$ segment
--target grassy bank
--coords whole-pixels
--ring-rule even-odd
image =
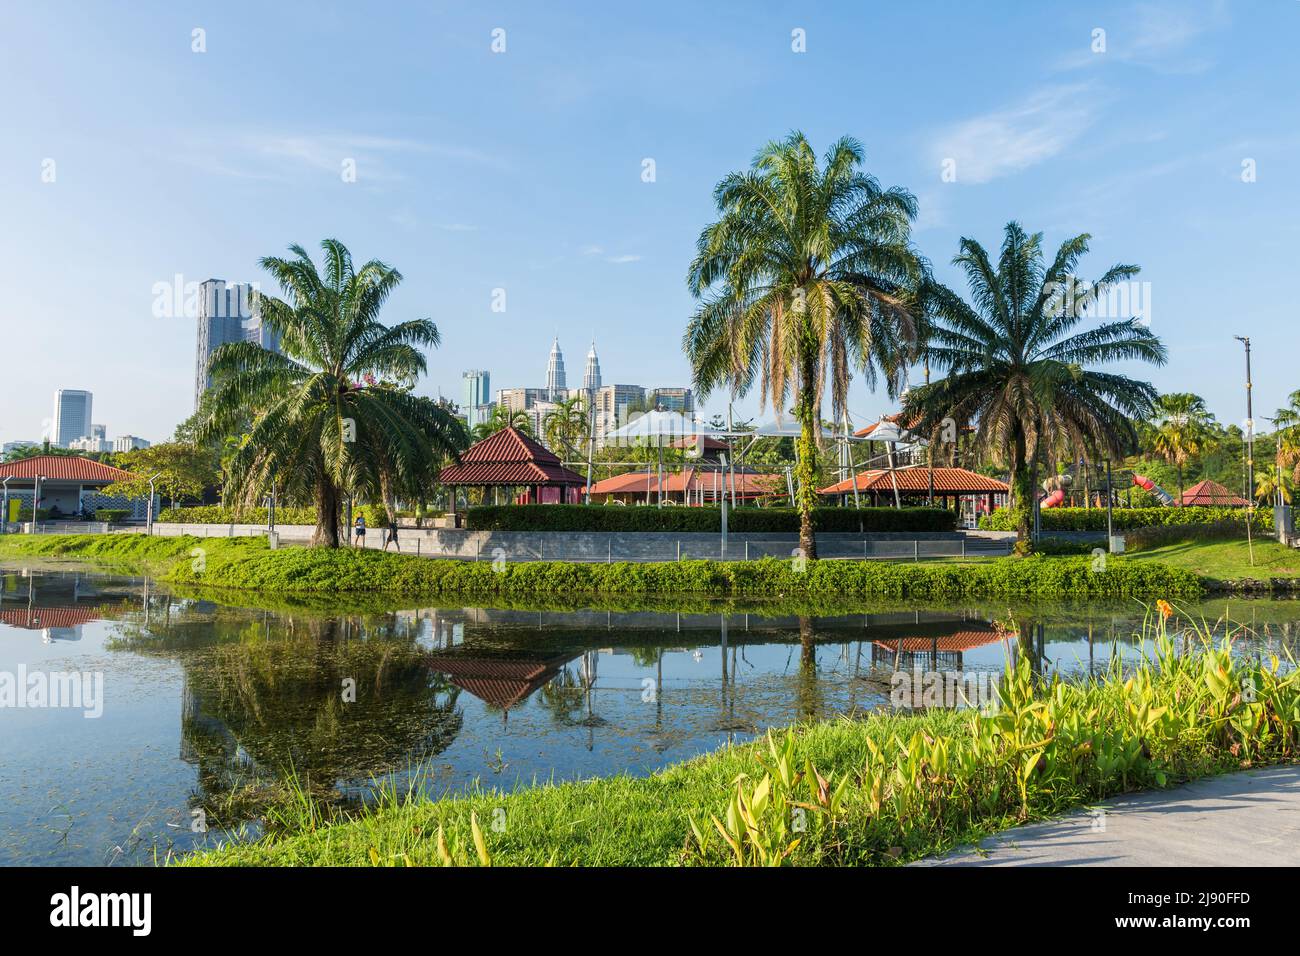
[[[1169,785],[1211,773],[1295,760],[1300,739],[1300,676],[1280,673],[1278,665],[1234,661],[1226,644],[1177,656],[1159,621],[1149,626],[1158,655],[1135,672],[1075,683],[1043,683],[1030,672],[1026,657],[1001,679],[997,711],[933,711],[917,716],[884,715],[803,726],[752,745],[732,747],[644,778],[619,777],[438,800],[404,799],[389,791],[371,808],[326,821],[308,800],[278,815],[275,834],[255,843],[231,845],[185,858],[188,865],[415,865],[457,863],[596,865],[752,864],[859,865],[889,864],[925,856],[1019,822],[1052,815],[1121,792]]]
[[[437,594],[532,595],[610,595],[665,594],[727,596],[872,598],[1043,597],[1197,597],[1203,590],[1195,573],[1155,562],[1112,558],[1101,567],[1090,558],[1073,556],[934,563],[831,561],[801,563],[771,559],[749,562],[688,561],[656,563],[577,564],[565,562],[493,563],[430,559],[372,551],[287,548],[271,551],[263,539],[153,538],[136,535],[71,535],[67,536],[17,536],[0,542],[0,557],[21,555],[89,559],[116,566],[137,565],[174,584],[275,593],[387,593],[414,596]]]
[[[1245,538],[1239,540],[1199,542],[1193,541],[1174,542],[1130,555],[1130,561],[1151,562],[1191,571],[1199,576],[1225,582],[1281,579],[1300,582],[1300,549],[1289,548],[1271,539],[1258,539],[1253,542],[1254,564]]]

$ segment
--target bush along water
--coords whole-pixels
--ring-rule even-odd
[[[1202,631],[1200,648],[1180,655],[1165,628],[1165,603],[1154,625],[1154,658],[1123,674],[1118,663],[1104,678],[1069,683],[1058,676],[1044,681],[1032,672],[1027,655],[1007,667],[992,712],[972,710],[959,733],[932,736],[922,729],[879,743],[867,739],[865,759],[858,766],[826,771],[801,754],[800,735],[794,730],[767,739],[759,769],[736,779],[716,810],[691,819],[686,858],[693,863],[738,865],[887,863],[947,844],[959,835],[1060,812],[1095,799],[1142,788],[1159,788],[1201,775],[1295,760],[1300,742],[1300,676],[1291,662],[1243,660],[1232,653],[1231,638],[1215,646]]]
[[[1210,525],[1234,522],[1244,535],[1246,516],[1243,508],[1189,506],[1185,507],[1112,508],[1113,528],[1120,531],[1169,525]],[[1105,508],[1052,508],[1041,511],[1042,530],[1047,531],[1077,531],[1106,533],[1107,527],[1107,513]],[[1008,509],[999,509],[980,518],[980,529],[996,531],[1015,531],[1015,517]],[[1257,531],[1268,532],[1272,529],[1272,509],[1255,509],[1253,515],[1254,527]]]
[[[656,532],[698,532],[719,533],[721,529],[720,509],[713,507],[696,508],[670,507],[666,508],[568,505],[505,505],[471,507],[466,514],[466,527],[470,530],[493,531]],[[813,509],[813,524],[816,531],[825,533],[950,532],[956,529],[956,512],[940,508],[842,508],[824,507]],[[798,533],[799,515],[796,509],[747,507],[730,510],[728,517],[728,531],[739,533]]]

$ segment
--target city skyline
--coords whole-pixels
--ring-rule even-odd
[[[193,315],[155,313],[156,288],[178,275],[267,284],[257,259],[336,235],[360,255],[394,263],[407,277],[382,314],[389,324],[428,315],[443,333],[419,393],[456,396],[463,369],[490,367],[499,382],[532,381],[537,342],[599,336],[605,364],[641,381],[690,381],[679,338],[694,305],[683,282],[700,229],[713,218],[712,188],[768,141],[800,127],[820,150],[846,133],[863,140],[871,173],[918,196],[915,242],[943,280],[965,291],[951,260],[963,235],[994,244],[1008,218],[1044,232],[1048,247],[1084,230],[1094,235],[1084,271],[1126,261],[1140,264],[1153,326],[1171,349],[1167,367],[1141,371],[1162,391],[1200,391],[1221,422],[1239,424],[1245,416],[1244,361],[1232,334],[1253,337],[1256,419],[1285,404],[1294,309],[1287,285],[1300,182],[1292,173],[1300,127],[1288,41],[1300,23],[1296,4],[1248,12],[1216,2],[1146,4],[1137,16],[1112,3],[1081,10],[1024,10],[996,25],[977,10],[949,9],[924,58],[905,48],[880,49],[877,68],[911,93],[880,111],[806,94],[854,82],[853,37],[925,32],[924,11],[754,10],[730,3],[704,11],[671,2],[652,11],[572,13],[508,4],[489,12],[403,8],[402,27],[357,39],[344,17],[303,7],[204,10],[119,10],[85,4],[73,19],[36,6],[13,11],[0,45],[0,82],[42,92],[13,104],[0,202],[31,230],[0,237],[10,295],[0,317],[25,335],[28,359],[10,370],[0,442],[38,433],[50,386],[70,380],[97,394],[102,416],[161,441],[190,413],[194,386]],[[354,67],[328,120],[304,120],[313,82],[288,87],[264,63],[310,78],[345,49]],[[895,404],[856,380],[848,402],[855,424],[875,420]],[[970,50],[1016,48],[977,77],[966,76]],[[285,97],[284,111],[255,106],[251,91],[270,83]],[[467,83],[482,91],[473,104],[429,93]],[[312,43],[285,42],[303,12],[313,23]],[[736,403],[738,417],[770,419],[753,394]],[[90,63],[119,77],[115,85],[96,84]],[[491,30],[508,33],[506,52],[491,52]],[[384,111],[371,108],[378,87],[393,91]],[[728,396],[714,393],[702,409],[724,412]],[[191,32],[202,27],[207,47],[194,53]],[[146,62],[165,70],[170,82],[158,85]],[[794,29],[807,39],[803,53],[791,49]]]

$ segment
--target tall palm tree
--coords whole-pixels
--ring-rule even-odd
[[[1256,476],[1256,486],[1254,490],[1254,496],[1256,500],[1265,504],[1283,505],[1291,503],[1293,496],[1293,483],[1290,473],[1275,463],[1262,465]]]
[[[423,348],[438,346],[441,336],[429,319],[410,320],[388,328],[377,320],[378,312],[403,277],[395,268],[374,259],[355,269],[349,250],[335,239],[321,242],[325,255],[323,275],[300,245],[290,246],[293,258],[266,257],[259,261],[286,293],[286,300],[259,293],[254,297],[263,322],[280,335],[282,355],[247,341],[220,346],[210,363],[215,382],[210,414],[200,428],[200,437],[220,436],[251,413],[251,428],[229,464],[229,489],[237,503],[254,503],[274,485],[282,496],[315,501],[318,518],[312,544],[338,547],[340,503],[347,494],[381,497],[390,508],[394,494],[428,486],[441,462],[456,455],[467,441],[462,424],[446,407],[411,392],[416,380],[427,368]]]
[[[1146,443],[1154,453],[1176,469],[1180,504],[1184,488],[1184,470],[1189,460],[1203,452],[1213,440],[1213,417],[1200,396],[1190,393],[1170,393],[1158,397],[1154,404],[1154,413]]]
[[[910,227],[918,209],[913,195],[897,188],[884,189],[861,169],[865,157],[860,143],[847,137],[831,145],[821,164],[802,132],[761,148],[748,171],[729,174],[714,189],[719,219],[701,231],[687,286],[700,303],[684,334],[684,347],[693,367],[695,387],[703,395],[726,384],[734,395],[744,395],[758,380],[762,404],[782,416],[793,389],[794,413],[802,429],[797,445],[797,501],[800,513],[800,548],[809,559],[817,557],[810,512],[817,499],[817,449],[825,383],[830,377],[833,420],[841,420],[852,373],[858,371],[871,386],[882,376],[891,397],[899,390],[914,328],[906,303],[907,291],[918,283],[924,267],[910,244]]]
[[[589,418],[586,401],[580,394],[557,402],[556,407],[545,415],[542,423],[546,441],[552,450],[558,451],[566,460],[573,460],[581,456],[581,447],[587,442],[589,434]]]
[[[1087,366],[1132,358],[1163,365],[1167,350],[1149,330],[1132,318],[1099,322],[1081,331],[1074,331],[1103,292],[1140,271],[1133,265],[1115,265],[1091,286],[1075,275],[1075,266],[1088,249],[1087,233],[1064,242],[1050,263],[1045,263],[1041,234],[1027,235],[1018,223],[1007,224],[1003,245],[996,265],[978,242],[963,237],[954,263],[964,271],[970,290],[969,302],[945,287],[928,282],[927,295],[931,316],[927,352],[931,365],[948,370],[945,378],[910,390],[904,402],[904,418],[916,420],[914,429],[937,440],[947,427],[976,424],[970,447],[978,454],[995,452],[1010,469],[1020,555],[1032,551],[1031,522],[1040,455],[1067,442],[1077,455],[1101,451],[1118,457],[1137,443],[1132,419],[1148,415],[1157,393],[1150,384]]]

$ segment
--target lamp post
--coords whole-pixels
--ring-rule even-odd
[[[1252,532],[1255,488],[1254,483],[1253,454],[1254,429],[1252,401],[1251,344],[1249,336],[1233,336],[1244,345],[1246,364],[1246,400],[1247,408],[1245,446],[1247,495],[1247,533],[1250,562],[1254,566]]]
[[[40,488],[41,482],[47,477],[39,474],[34,477],[33,504],[33,510],[31,528],[33,533],[38,532],[38,511],[40,496]]]
[[[156,473],[148,479],[149,489],[149,496],[147,504],[146,527],[146,534],[152,536],[152,529],[154,509],[155,485],[156,478],[160,477],[161,473]]]

